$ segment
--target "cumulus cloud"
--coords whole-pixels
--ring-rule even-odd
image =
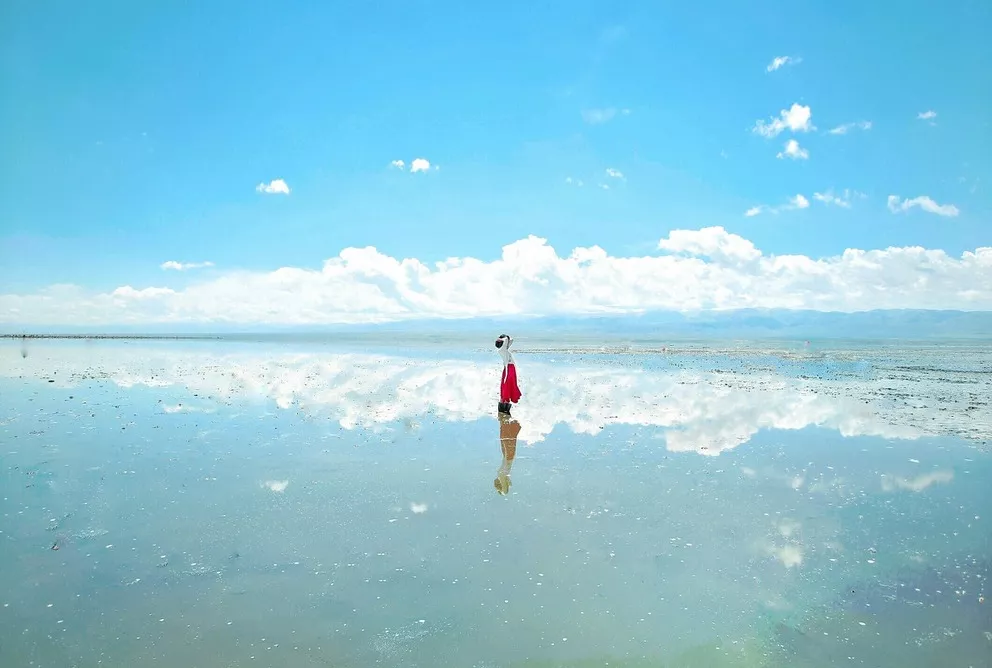
[[[405,167],[405,161],[401,159],[391,160],[390,166],[391,168],[403,170]]]
[[[747,217],[752,217],[764,213],[778,214],[783,211],[805,209],[809,207],[809,201],[803,194],[798,194],[788,199],[787,203],[778,206],[760,205],[753,206],[746,211],[744,215]]]
[[[605,171],[607,175],[612,178],[623,180],[625,177],[623,173],[616,169],[612,168],[607,168]]]
[[[829,130],[829,134],[840,135],[846,134],[852,130],[858,129],[867,131],[872,128],[872,121],[858,121],[856,122],[851,122],[840,125]]]
[[[816,129],[811,120],[811,108],[795,103],[787,110],[781,110],[778,117],[774,117],[769,121],[757,120],[752,131],[767,138],[774,138],[787,129],[793,132],[808,132]]]
[[[721,227],[708,227],[697,231],[689,230],[673,230],[668,237],[659,241],[658,246],[659,250],[711,258],[735,263],[754,261],[761,257],[761,252],[749,241],[738,235],[728,232]]]
[[[889,210],[893,213],[903,213],[915,208],[919,208],[926,212],[946,217],[956,217],[960,212],[958,208],[951,204],[940,205],[928,196],[920,196],[910,199],[902,199],[894,194],[887,197],[887,205]]]
[[[673,231],[657,244],[665,249],[690,250],[692,241],[699,255],[666,254],[641,257],[611,256],[598,246],[576,248],[561,256],[545,239],[533,236],[505,245],[499,258],[489,261],[468,257],[454,257],[432,263],[387,256],[373,247],[347,248],[318,268],[285,267],[272,271],[226,271],[183,288],[123,286],[109,293],[60,284],[31,293],[0,295],[0,323],[66,325],[205,322],[302,324],[401,321],[425,318],[461,318],[524,315],[635,313],[657,310],[731,309],[752,307],[851,311],[886,308],[992,309],[992,248],[984,247],[953,257],[943,251],[912,247],[865,250],[850,249],[839,255],[820,258],[762,253],[747,264],[719,249],[743,247],[744,240],[721,227]],[[809,207],[807,197],[797,194],[784,207],[796,209]]]
[[[275,179],[267,184],[265,183],[259,183],[256,187],[256,191],[265,194],[282,194],[289,195],[291,191],[287,183],[282,179]]]
[[[424,172],[428,172],[431,168],[431,164],[428,159],[422,158],[416,158],[411,162],[410,171],[411,173]]]
[[[797,140],[793,139],[789,139],[786,143],[782,152],[778,153],[777,156],[779,159],[788,158],[795,160],[800,159],[808,159],[809,155],[808,150],[801,148]]]
[[[787,65],[797,65],[802,62],[802,57],[782,56],[774,58],[766,68],[766,72],[773,72]]]
[[[196,262],[184,263],[170,260],[165,262],[160,265],[160,268],[164,270],[171,270],[182,271],[201,268],[205,268],[214,266],[213,262],[208,261],[202,262]]]

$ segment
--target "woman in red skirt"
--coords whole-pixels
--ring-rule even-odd
[[[517,377],[514,359],[510,350],[513,340],[510,336],[503,334],[496,339],[495,346],[503,361],[503,369],[500,388],[500,400],[498,406],[498,413],[510,414],[511,403],[517,403],[521,397],[521,392],[517,383]]]

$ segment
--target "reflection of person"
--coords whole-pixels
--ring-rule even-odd
[[[510,477],[510,470],[514,459],[517,442],[517,438],[521,428],[519,421],[502,412],[499,416],[499,427],[500,443],[502,454],[502,461],[493,485],[500,495],[507,495],[511,484]]]
[[[506,334],[502,334],[495,340],[495,346],[503,361],[503,369],[500,388],[500,398],[498,406],[498,412],[508,415],[510,414],[511,403],[517,403],[521,397],[521,393],[517,383],[517,379],[515,363],[510,347],[514,340]]]

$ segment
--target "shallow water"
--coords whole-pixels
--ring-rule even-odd
[[[765,344],[598,346],[521,345],[517,354],[524,399],[513,411],[520,428],[508,476],[495,412],[498,360],[482,347],[345,345],[242,341],[3,342],[0,354],[0,666],[835,666],[992,666],[992,604],[986,601],[992,558],[991,349],[971,344],[769,346]],[[503,497],[494,484],[505,477],[511,485]]]

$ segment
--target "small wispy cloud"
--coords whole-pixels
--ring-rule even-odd
[[[413,502],[410,505],[410,511],[416,514],[422,514],[427,512],[428,508],[427,504]]]
[[[625,38],[627,34],[627,30],[625,26],[621,25],[615,25],[605,28],[600,34],[600,41],[605,44],[613,44]]]
[[[797,65],[802,62],[802,57],[784,56],[780,56],[774,58],[766,68],[766,72],[773,72],[787,65]]]
[[[287,183],[282,179],[275,179],[267,184],[263,182],[258,184],[255,191],[266,194],[282,194],[289,195],[291,191]]]
[[[625,178],[624,174],[618,170],[613,168],[608,168],[604,171],[609,177],[617,179],[624,180]]]
[[[570,176],[565,178],[565,183],[569,185],[574,185],[578,187],[584,187],[584,182],[579,179],[574,179]]]
[[[210,267],[214,266],[214,263],[209,261],[201,262],[194,262],[184,263],[170,260],[162,263],[159,267],[164,270],[171,270],[182,271]]]
[[[811,121],[811,107],[795,103],[787,110],[781,110],[778,118],[774,117],[769,121],[757,120],[752,131],[767,138],[775,137],[787,129],[793,132],[808,132],[815,129]]]
[[[842,124],[828,131],[829,134],[838,135],[842,135],[846,134],[852,130],[870,130],[872,127],[872,121],[857,121]]]
[[[814,200],[827,205],[834,205],[843,208],[850,208],[851,204],[850,202],[851,194],[846,188],[842,195],[836,195],[831,191],[829,190],[823,193],[816,192],[813,196]]]
[[[786,203],[776,207],[762,204],[751,207],[743,214],[747,217],[753,217],[763,213],[777,214],[783,211],[805,209],[810,206],[809,200],[803,194],[798,194],[793,197],[789,198]]]
[[[410,173],[426,172],[430,170],[432,165],[431,165],[430,161],[424,158],[416,158],[411,162],[410,169]]]
[[[389,164],[389,168],[406,172],[409,165],[409,173],[415,173],[428,172],[432,170],[439,170],[438,165],[432,164],[427,158],[416,158],[408,163],[401,159],[392,160]]]
[[[954,217],[960,214],[959,208],[952,204],[940,205],[928,196],[920,196],[910,199],[902,199],[898,196],[894,195],[889,195],[887,199],[887,205],[889,210],[893,213],[903,213],[915,208],[919,208],[926,212],[946,217]]]
[[[938,113],[932,110],[927,111],[918,113],[917,118],[919,120],[929,121],[933,122],[937,117]]]
[[[612,107],[607,108],[597,108],[582,110],[581,115],[584,121],[588,124],[594,125],[607,123],[617,117],[618,114],[626,116],[631,113],[630,109],[619,109]]]
[[[801,148],[797,140],[791,139],[786,142],[784,150],[776,155],[778,159],[789,158],[795,160],[804,160],[809,158],[809,154],[808,150]]]
[[[609,184],[601,183],[600,182],[599,187],[604,190],[609,190],[610,188]]]

